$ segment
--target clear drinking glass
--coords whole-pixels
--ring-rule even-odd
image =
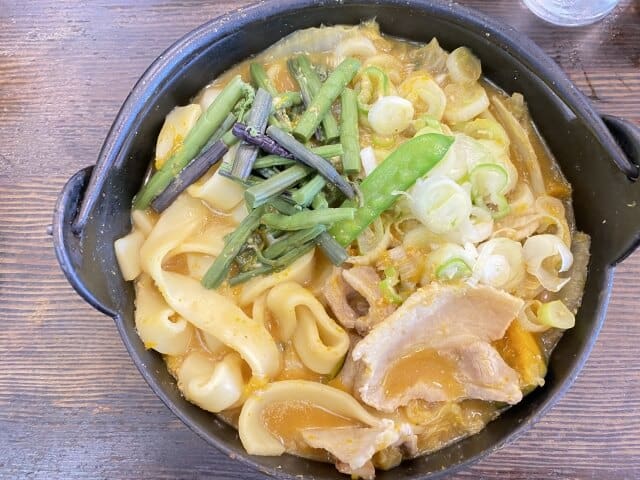
[[[558,25],[565,26],[579,26],[591,24],[601,19],[613,10],[620,0],[523,0],[523,2],[532,12],[545,21]]]

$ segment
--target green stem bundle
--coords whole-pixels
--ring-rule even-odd
[[[169,185],[172,180],[202,149],[211,137],[223,123],[229,114],[245,93],[248,85],[243,82],[239,75],[231,80],[205,112],[203,113],[189,132],[180,148],[173,154],[142,188],[136,197],[133,205],[135,209],[146,209],[154,198]]]

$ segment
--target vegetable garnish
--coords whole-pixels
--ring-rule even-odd
[[[291,195],[292,200],[303,207],[309,206],[326,185],[325,179],[320,175],[316,175],[301,187],[293,192]]]
[[[235,257],[240,252],[248,238],[260,224],[260,220],[263,213],[263,207],[259,207],[251,212],[226,239],[224,247],[204,276],[201,282],[204,287],[209,288],[218,288],[228,274]]]
[[[258,63],[254,62],[251,63],[249,68],[252,81],[256,84],[257,88],[263,89],[267,92],[273,97],[276,97],[278,94],[277,90],[269,78],[264,70],[263,66]]]
[[[323,232],[315,239],[316,243],[322,250],[326,257],[336,266],[342,265],[348,259],[348,254],[344,248],[327,232]]]
[[[356,77],[356,88],[358,109],[364,113],[368,113],[371,107],[379,98],[390,94],[389,79],[383,70],[375,66],[369,66],[360,71]]]
[[[272,82],[267,75],[262,65],[255,62],[250,65],[250,73],[252,80],[256,87],[264,90],[270,94],[272,98],[273,113],[269,118],[269,124],[280,125],[282,128],[291,129],[291,122],[285,110],[285,109],[302,102],[302,96],[297,92],[285,92],[280,95]]]
[[[274,259],[284,254],[294,248],[309,241],[314,240],[319,235],[326,231],[326,227],[320,223],[309,228],[300,230],[293,232],[284,234],[262,252],[263,256],[268,259]]]
[[[398,197],[397,192],[405,191],[439,162],[443,158],[453,141],[451,137],[438,134],[426,134],[414,138],[402,144],[360,183],[360,189],[364,198],[364,204],[357,209],[354,219],[342,221],[333,225],[330,232],[341,245],[346,246],[356,239],[360,233],[384,211],[393,205]],[[354,205],[351,201],[346,205]]]
[[[330,225],[336,222],[354,219],[355,211],[357,211],[353,208],[344,207],[342,208],[328,208],[317,210],[313,210],[303,211],[289,216],[280,214],[270,213],[264,214],[261,219],[261,223],[278,230],[290,231],[310,228],[318,224]]]
[[[301,56],[288,60],[288,66],[291,73],[300,87],[302,97],[306,107],[309,108],[322,86],[320,79],[306,56]],[[324,132],[324,136],[320,136],[317,140],[328,142],[336,140],[340,135],[337,121],[329,109],[322,119],[322,128]]]
[[[267,155],[256,160],[254,164],[254,169],[257,169],[270,167],[289,166],[297,162],[291,158],[288,158],[277,155]],[[344,155],[343,154],[343,149],[341,144],[331,144],[310,148],[311,152],[323,158],[327,159]]]
[[[360,63],[357,59],[348,58],[341,63],[330,75],[317,94],[301,118],[293,131],[294,136],[300,140],[307,141],[313,134],[320,124],[322,120],[326,115],[334,101],[339,97],[344,89],[354,77],[360,67]]]
[[[353,90],[346,88],[343,92],[341,98],[341,126],[340,139],[344,152],[342,162],[344,174],[359,173],[361,167],[360,158],[359,154],[360,150],[359,137],[357,96]]]
[[[212,146],[186,166],[152,202],[151,206],[156,212],[160,213],[170,206],[170,205],[182,192],[206,173],[209,168],[220,160],[228,152],[228,147],[221,141],[217,141]]]
[[[264,151],[268,153],[290,159],[294,158],[292,154],[269,135],[262,134],[250,128],[246,125],[241,123],[236,123],[232,130],[233,134],[245,141],[259,147]]]
[[[575,316],[561,300],[554,300],[547,303],[543,303],[538,300],[531,300],[526,303],[525,306],[518,315],[518,320],[522,328],[530,332],[542,332],[551,328],[568,329],[575,327]]]
[[[248,207],[252,209],[265,203],[271,198],[280,194],[293,185],[294,185],[307,176],[312,171],[308,167],[298,164],[291,166],[285,170],[274,175],[262,182],[252,186],[245,191],[245,200]]]
[[[335,185],[348,198],[353,198],[355,195],[353,188],[337,171],[330,163],[308,149],[289,134],[274,126],[270,126],[267,130],[267,134],[293,155],[295,159],[316,170],[327,180]]]
[[[238,285],[258,276],[276,272],[285,268],[302,256],[307,253],[314,247],[314,243],[306,243],[291,250],[282,256],[277,260],[273,261],[266,265],[262,265],[254,269],[240,272],[229,279],[229,283],[231,286]]]
[[[273,99],[273,107],[275,111],[282,110],[295,106],[299,105],[303,102],[302,95],[298,92],[288,91],[276,95]]]
[[[543,303],[539,308],[537,317],[540,324],[555,328],[568,329],[575,327],[575,317],[573,313],[569,311],[562,301],[557,300],[546,303]]]
[[[452,280],[471,276],[472,271],[464,260],[460,258],[452,258],[438,267],[435,272],[436,278],[443,280]]]
[[[398,294],[396,290],[396,286],[399,282],[399,275],[397,270],[393,267],[389,267],[384,270],[385,278],[379,283],[379,287],[384,299],[389,302],[395,304],[400,305],[403,301],[402,296]]]
[[[257,92],[247,120],[247,130],[254,131],[260,133],[264,133],[270,115],[272,110],[272,96],[266,90],[259,88]],[[242,180],[246,179],[250,174],[259,151],[259,147],[253,144],[243,142],[239,147],[237,151],[231,172],[231,175]]]
[[[216,98],[206,111],[200,117],[194,126],[189,132],[182,145],[164,164],[141,189],[134,201],[134,209],[146,209],[154,198],[167,187],[172,180],[201,150],[235,107],[251,87],[241,80],[240,76],[235,76],[227,85]]]
[[[503,192],[508,182],[508,174],[505,168],[499,165],[490,163],[483,163],[475,166],[469,173],[469,177],[472,187],[471,193],[475,203],[480,206],[487,206],[488,203],[496,207],[492,211],[492,215],[494,219],[499,219],[505,216],[509,213],[509,206]]]

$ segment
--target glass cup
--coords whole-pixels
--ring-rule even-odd
[[[562,26],[579,26],[591,24],[601,19],[613,10],[620,0],[523,0],[523,2],[535,15],[548,22]]]

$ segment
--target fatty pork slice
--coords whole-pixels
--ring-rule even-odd
[[[397,424],[389,419],[382,419],[379,426],[367,427],[321,428],[306,429],[302,432],[302,436],[309,445],[315,448],[323,449],[330,453],[336,461],[336,466],[339,471],[366,480],[374,479],[375,470],[371,459],[375,453],[391,446],[399,446],[416,439],[409,425],[405,423]]]
[[[421,399],[429,402],[446,401],[458,401],[469,398],[516,404],[522,399],[517,373],[509,367],[490,343],[503,337],[509,325],[523,306],[523,300],[488,286],[446,285],[431,284],[411,295],[398,310],[376,326],[353,350],[352,357],[359,364],[354,386],[363,402],[381,411],[390,412],[414,399]]]
[[[369,266],[357,266],[349,269],[335,268],[331,276],[322,290],[324,296],[333,313],[342,326],[347,329],[355,329],[359,334],[364,335],[376,324],[388,317],[396,307],[385,302],[379,289],[380,279],[375,269]]]

